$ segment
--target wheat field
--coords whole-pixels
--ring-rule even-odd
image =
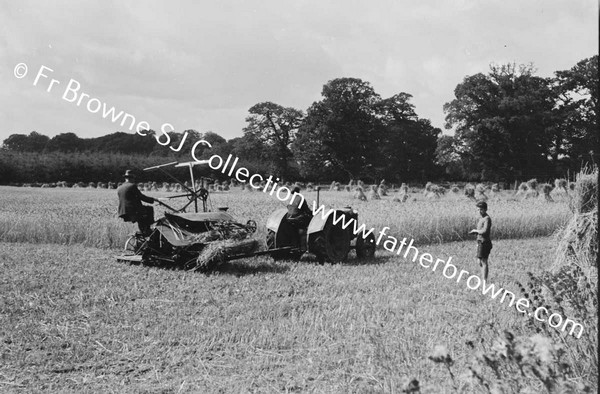
[[[64,245],[82,244],[86,246],[117,249],[122,246],[128,234],[136,231],[136,226],[122,221],[116,217],[117,201],[116,190],[100,189],[51,189],[0,187],[0,241],[15,242],[54,243]],[[368,228],[373,227],[377,231],[386,226],[390,227],[389,234],[399,238],[414,239],[416,244],[430,244],[474,239],[467,232],[474,227],[479,216],[474,203],[461,196],[447,196],[434,200],[425,199],[420,193],[413,193],[411,199],[405,203],[393,202],[390,195],[379,200],[365,201],[354,200],[349,192],[320,192],[319,204],[338,208],[350,205],[359,212],[359,224],[365,223]],[[493,221],[493,239],[518,239],[550,235],[568,220],[570,212],[566,201],[551,203],[538,200],[517,201],[508,193],[488,202],[489,208],[488,212]],[[262,229],[270,213],[286,204],[265,193],[234,190],[229,192],[215,192],[210,195],[210,202],[213,210],[220,206],[229,206],[229,211],[241,223],[253,218]],[[187,198],[168,200],[170,206],[180,207],[187,203]],[[174,194],[163,192],[145,192],[150,196],[166,198]],[[303,192],[310,205],[316,198],[316,192]],[[165,209],[155,203],[155,218],[159,217]],[[187,210],[193,212],[193,204]]]

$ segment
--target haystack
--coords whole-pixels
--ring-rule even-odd
[[[554,202],[553,198],[551,197],[550,192],[552,191],[552,187],[549,183],[544,183],[539,186],[539,187],[542,192],[539,197],[541,201],[542,200],[549,202]]]
[[[399,190],[396,194],[392,201],[397,202],[405,202],[408,200],[409,196],[408,185],[407,187],[406,183],[402,183]]]
[[[423,191],[422,190],[422,194],[426,195],[430,192],[431,188],[432,184],[433,186],[432,182],[427,182]]]
[[[586,273],[587,278],[591,279],[595,289],[597,281],[597,270],[596,263],[598,252],[598,168],[594,172],[584,171],[578,174],[575,188],[571,202],[572,217],[565,227],[558,235],[559,239],[555,261],[552,268],[553,272],[557,272],[563,267],[569,265],[576,265]]]
[[[486,193],[487,188],[484,184],[480,183],[475,186],[475,190],[474,197],[476,201],[480,202],[484,202],[488,201],[488,197]]]
[[[574,182],[570,182],[569,185],[569,190],[574,191],[575,191],[576,183]]]
[[[464,195],[470,200],[475,201],[475,186],[469,183],[465,185]]]
[[[309,192],[314,190],[314,184],[311,182],[310,181],[307,185],[307,191],[309,191]]]
[[[518,187],[516,193],[515,192],[515,197],[524,197],[527,192],[529,189],[529,188],[526,182],[522,182]]]
[[[550,193],[550,194],[554,200],[566,200],[569,196],[568,186],[568,182],[566,179],[560,178],[562,179],[555,179],[554,184],[554,186]]]
[[[537,179],[533,178],[534,179],[531,179],[526,182],[529,188],[530,189],[537,190],[538,184],[538,183]]]
[[[525,194],[525,198],[527,199],[532,198],[536,198],[540,195],[537,189],[538,185],[538,181],[534,178],[526,182],[528,188]]]
[[[427,191],[426,197],[430,199],[436,198],[440,198],[441,196],[445,195],[446,190],[442,187],[435,184],[430,184],[428,188],[428,193]]]
[[[567,186],[568,188],[568,183],[566,179],[562,178],[560,179],[555,179],[554,184],[554,189],[557,191],[561,190],[565,192],[566,193],[568,193]]]
[[[491,187],[489,193],[490,198],[494,198],[495,199],[499,198],[500,194],[500,186],[498,183],[494,183]]]
[[[336,182],[334,181],[333,181],[330,186],[329,191],[334,191],[336,186]]]
[[[369,192],[369,198],[372,200],[380,200],[381,198],[379,194],[378,195],[377,186],[375,185],[371,185],[371,188]]]
[[[354,199],[358,199],[362,201],[367,201],[367,198],[363,191],[362,187],[358,186],[355,188],[355,192],[353,197]]]
[[[387,190],[388,190],[385,184],[380,184],[377,191],[380,196],[387,196]]]

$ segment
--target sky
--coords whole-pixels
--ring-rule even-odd
[[[353,77],[368,81],[383,99],[404,91],[411,94],[416,113],[444,131],[443,104],[452,100],[454,89],[466,76],[489,71],[489,64],[534,64],[539,76],[548,77],[598,53],[598,2],[594,0],[410,0],[332,1],[316,0],[260,0],[234,1],[0,1],[0,141],[15,133],[29,134],[32,130],[50,136],[72,131],[81,137],[95,137],[118,131],[134,133],[139,122],[147,122],[152,129],[181,132],[187,129],[216,132],[227,139],[242,136],[249,107],[266,100],[305,111],[314,102],[320,100],[323,85],[334,78]],[[108,111],[113,107],[124,114],[113,122]],[[131,115],[121,124],[125,113]]]

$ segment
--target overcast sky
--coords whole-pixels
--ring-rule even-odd
[[[268,101],[305,110],[320,97],[322,86],[335,77],[357,77],[369,82],[383,98],[403,91],[412,95],[417,114],[443,129],[443,104],[453,99],[453,89],[465,76],[488,71],[490,63],[534,63],[540,76],[552,76],[554,71],[567,69],[598,52],[598,2],[594,0],[563,0],[327,1],[266,1],[242,1],[1,1],[0,6],[0,140],[14,133],[28,133],[33,130],[50,136],[71,131],[85,138],[128,130],[129,122],[124,127],[87,110],[88,98],[83,97],[79,106],[62,98],[71,78],[81,83],[77,100],[83,92],[98,100],[90,103],[92,111],[99,102],[135,116],[137,122],[147,121],[154,130],[169,122],[179,132],[184,130],[213,131],[228,139],[241,136],[248,109],[256,103]],[[26,75],[20,79],[15,76],[15,68],[20,62],[29,66]],[[33,83],[41,65],[53,69],[44,73],[35,87]],[[52,77],[58,81],[47,93]]]

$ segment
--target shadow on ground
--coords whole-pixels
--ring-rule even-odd
[[[256,259],[245,259],[243,260],[236,260],[223,263],[214,268],[209,272],[205,273],[209,275],[215,273],[239,276],[259,274],[270,273],[276,273],[280,274],[289,271],[290,267],[284,263],[272,261],[256,261]]]

